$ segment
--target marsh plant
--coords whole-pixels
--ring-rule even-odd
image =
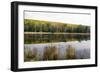
[[[46,46],[43,54],[43,60],[57,60],[58,58],[58,48],[57,48],[54,46],[48,46],[47,48]]]
[[[75,48],[73,48],[73,47],[69,45],[67,49],[66,50],[66,56],[65,54],[66,58],[67,59],[75,59],[76,57]]]
[[[24,51],[24,61],[35,61],[39,60],[38,55],[39,57],[38,52],[36,48],[32,49],[29,48],[25,48]]]
[[[62,48],[58,48],[55,46],[48,46],[44,47],[44,49],[42,55],[40,55],[38,50],[36,49],[38,48],[32,48],[32,49],[27,47],[26,49],[25,47],[24,54],[24,60],[25,62],[30,61],[39,61],[52,60],[58,60],[67,59],[65,60],[77,59],[78,58],[77,55],[75,48],[70,45],[69,45],[65,47],[65,51],[64,55],[62,55],[63,58],[60,57],[60,53],[61,55],[60,50],[60,49],[64,49]],[[84,55],[85,54],[81,55],[83,53],[80,54],[79,52],[78,55],[82,56],[84,58],[89,58],[87,57],[86,56],[88,54],[87,52],[85,56]],[[42,52],[42,51],[41,50],[41,52]],[[80,57],[79,58],[80,60]]]

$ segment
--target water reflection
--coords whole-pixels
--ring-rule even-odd
[[[24,43],[27,44],[41,43],[45,43],[56,42],[62,42],[75,41],[89,40],[90,40],[90,35],[81,35],[77,34],[79,35],[75,34],[74,35],[72,34],[24,34]]]

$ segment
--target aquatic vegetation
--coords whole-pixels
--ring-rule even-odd
[[[30,48],[25,48],[24,51],[24,61],[35,61],[39,60],[38,55],[37,49],[35,48],[31,50]]]
[[[26,47],[24,49],[24,61],[26,62],[28,62],[33,61],[31,62],[35,61],[39,61],[54,60],[65,60],[80,59],[86,59],[90,58],[90,50],[88,49],[84,49],[84,48],[76,50],[76,48],[70,45],[68,45],[64,47],[57,47],[57,45],[56,45],[52,44],[54,45],[50,45],[43,47],[43,49],[41,50],[37,50],[42,48],[37,48],[33,47],[32,48]],[[61,52],[62,49],[62,54]]]
[[[75,59],[76,57],[75,48],[74,48],[69,45],[67,49],[66,50],[66,58],[69,59]]]
[[[45,47],[45,49],[43,55],[43,60],[57,60],[58,58],[58,49],[54,46],[48,46],[50,47]]]

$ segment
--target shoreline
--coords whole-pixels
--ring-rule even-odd
[[[70,33],[58,32],[53,33],[49,32],[24,32],[24,34],[67,34],[80,35],[90,35],[90,33]]]

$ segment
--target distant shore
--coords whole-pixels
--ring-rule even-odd
[[[24,32],[24,34],[71,34],[75,35],[73,34],[78,35],[90,35],[90,33],[71,33],[59,32],[53,32],[55,33],[47,32]]]

